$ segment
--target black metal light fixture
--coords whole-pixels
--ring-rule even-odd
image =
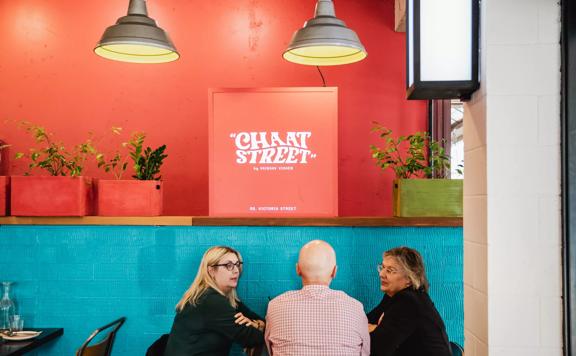
[[[306,65],[323,66],[347,64],[357,62],[362,60],[367,56],[367,52],[354,31],[348,28],[342,20],[336,18],[334,7],[332,0],[318,0],[315,11],[315,17],[305,22],[303,27],[295,32],[291,42],[283,54],[284,59],[294,63]]]
[[[479,0],[407,0],[407,99],[469,99],[473,92],[479,88],[478,68],[479,40]]]
[[[101,39],[94,50],[96,54],[105,58],[118,61],[137,63],[162,63],[169,62],[179,59],[179,54],[165,31],[156,25],[156,21],[147,16],[146,0],[130,0],[127,16],[122,17],[117,20],[116,24],[111,26],[106,29]]]

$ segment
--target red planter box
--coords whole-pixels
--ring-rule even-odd
[[[0,216],[4,216],[8,215],[9,200],[10,184],[10,177],[6,176],[0,176]]]
[[[162,214],[162,205],[163,195],[162,182],[158,181],[122,180],[96,180],[96,214],[100,216],[158,216]]]
[[[92,178],[82,177],[38,176],[11,176],[11,214],[14,216],[81,216],[90,215],[92,210]]]

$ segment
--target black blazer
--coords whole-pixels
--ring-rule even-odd
[[[165,356],[197,356],[201,355],[220,356],[228,356],[233,342],[238,343],[244,347],[253,347],[264,343],[263,333],[254,327],[236,324],[234,316],[237,312],[242,312],[247,318],[263,320],[241,303],[236,310],[231,306],[227,298],[210,287],[200,298],[196,306],[188,304],[175,317],[166,348]]]
[[[371,355],[378,356],[451,356],[450,346],[443,321],[427,293],[422,290],[415,291],[411,288],[407,288],[390,297],[385,295],[380,304],[367,315],[370,324],[377,324],[380,317],[384,312],[383,319],[371,334]]]

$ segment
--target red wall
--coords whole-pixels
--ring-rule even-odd
[[[206,215],[208,211],[208,147],[207,143],[208,87],[322,86],[317,68],[288,63],[280,57],[294,31],[313,15],[316,0],[148,0],[149,14],[168,32],[181,54],[180,61],[166,64],[142,65],[109,61],[94,55],[92,50],[104,29],[126,13],[128,0],[85,1],[73,0],[28,0],[24,1],[0,0],[0,138],[12,144],[12,152],[28,149],[31,140],[14,124],[14,120],[28,120],[47,127],[65,142],[71,144],[80,142],[90,130],[100,137],[100,146],[109,146],[116,139],[108,135],[111,126],[122,126],[125,132],[144,131],[148,134],[147,144],[154,146],[167,143],[169,156],[162,171],[165,182],[165,214],[170,215]],[[370,157],[369,144],[376,141],[370,130],[372,120],[378,120],[400,134],[426,129],[426,107],[424,102],[405,101],[405,35],[393,32],[393,0],[336,0],[336,14],[357,32],[368,52],[367,60],[351,65],[322,68],[328,84],[339,88],[339,208],[341,216],[391,215],[391,174],[379,171]],[[12,175],[25,172],[25,162],[12,161]],[[104,177],[92,164],[86,172],[90,175]]]

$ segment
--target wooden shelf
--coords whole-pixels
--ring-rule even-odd
[[[463,218],[436,218],[432,217],[420,218],[374,217],[346,217],[324,218],[247,218],[192,216],[129,217],[110,217],[89,216],[85,217],[0,217],[0,225],[106,225],[159,226],[325,226],[329,227],[344,226],[371,227],[385,226],[402,227],[460,227],[463,223]]]

